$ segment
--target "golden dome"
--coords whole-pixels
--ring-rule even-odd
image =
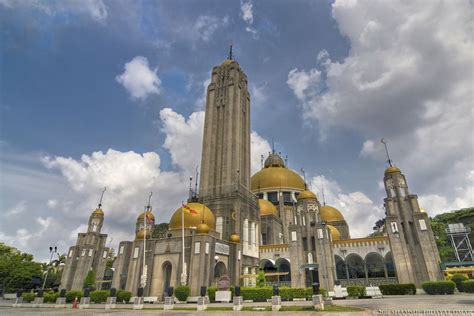
[[[197,225],[196,229],[196,233],[201,234],[208,234],[210,230],[209,224],[208,226],[206,223],[201,223]]]
[[[261,170],[252,176],[251,181],[251,190],[256,191],[264,189],[272,189],[270,188],[279,189],[294,189],[300,191],[305,190],[305,184],[303,179],[295,172],[285,167],[268,167]]]
[[[426,213],[426,210],[424,208],[420,208],[420,212]]]
[[[204,223],[208,225],[211,230],[215,230],[215,217],[213,212],[206,206],[200,203],[195,202],[191,202],[186,204],[189,208],[198,213],[195,215],[185,210],[184,213],[184,228],[197,227],[204,219]],[[175,212],[171,218],[169,225],[169,229],[181,229],[181,225],[182,221],[181,217],[183,212],[180,206]],[[204,211],[204,216],[202,215]]]
[[[278,217],[278,213],[277,209],[273,203],[263,199],[259,199],[259,202],[260,216],[272,215],[276,217]]]
[[[321,220],[327,222],[343,221],[345,219],[344,218],[340,211],[333,207],[328,205],[323,205],[320,209]]]
[[[95,209],[92,213],[92,215],[104,216],[104,213],[102,209],[100,208]]]
[[[299,194],[297,198],[298,200],[307,199],[317,199],[316,195],[313,192],[306,190],[300,193]]]
[[[341,236],[339,230],[335,227],[331,225],[327,225],[328,228],[331,234],[333,242],[335,240],[340,240],[341,238]]]
[[[147,218],[150,220],[154,221],[155,219],[155,218],[152,212],[148,210],[149,211],[146,211]],[[144,217],[144,212],[141,212],[139,216],[137,217],[137,221],[143,221]]]
[[[136,238],[134,239],[139,240],[143,240],[145,232],[145,230],[144,229],[140,229],[136,234]],[[151,233],[149,229],[147,229],[146,232],[146,237],[148,240],[151,236]]]
[[[229,59],[227,59],[225,60],[224,61],[221,65],[221,66],[224,65],[228,65],[236,61]]]
[[[231,242],[236,243],[240,243],[240,237],[239,235],[234,233],[234,234],[231,235],[229,239],[230,241]]]
[[[399,173],[401,172],[399,168],[394,166],[392,166],[388,167],[385,171],[385,174],[396,173],[398,172]]]

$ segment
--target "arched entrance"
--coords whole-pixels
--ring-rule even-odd
[[[278,258],[275,263],[275,267],[276,267],[278,272],[282,274],[279,275],[279,281],[282,282],[291,282],[290,263],[288,259],[282,258]]]
[[[166,261],[162,266],[163,286],[163,294],[167,295],[166,294],[170,286],[171,282],[172,264],[168,261]]]
[[[347,280],[346,265],[344,261],[340,256],[336,255],[335,256],[336,274],[336,278],[339,280]]]
[[[216,265],[214,269],[214,279],[216,280],[225,275],[227,275],[227,269],[225,265],[222,261],[219,261]]]
[[[384,278],[385,276],[383,258],[379,253],[375,253],[373,252],[366,255],[365,260],[367,271],[368,278]]]
[[[349,274],[349,279],[354,279],[365,278],[365,274],[364,263],[363,259],[358,255],[356,254],[349,254],[346,258],[347,267]]]

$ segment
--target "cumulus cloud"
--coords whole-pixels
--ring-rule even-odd
[[[0,4],[7,8],[28,8],[39,11],[47,15],[72,14],[79,14],[86,15],[98,22],[102,23],[106,21],[108,14],[107,6],[105,4],[102,0],[73,0],[65,1],[57,0],[49,1],[27,0],[0,0]]]
[[[291,70],[288,75],[288,85],[300,102],[307,122],[317,122],[323,136],[330,128],[342,128],[356,130],[365,140],[361,147],[360,157],[381,161],[385,160],[383,147],[378,140],[383,136],[387,138],[394,160],[413,181],[408,183],[427,201],[433,201],[435,209],[474,205],[474,195],[470,194],[474,183],[470,176],[473,172],[473,159],[474,137],[463,137],[469,135],[473,124],[472,93],[473,79],[472,75],[474,43],[472,36],[472,5],[469,1],[441,2],[412,1],[408,3],[395,1],[375,4],[368,1],[335,1],[331,11],[341,33],[349,39],[351,47],[348,56],[341,61],[332,61],[326,51],[320,51],[315,67],[308,70]],[[325,73],[321,81],[319,73]]]
[[[321,203],[323,202],[322,189],[324,186],[324,196],[327,204],[335,207],[340,210],[349,225],[351,236],[353,238],[364,237],[371,233],[373,225],[377,220],[384,217],[384,211],[381,205],[377,205],[368,197],[363,193],[358,191],[354,192],[347,192],[334,180],[326,178],[325,176],[319,175],[311,178],[309,182],[311,187],[314,192],[319,192],[318,197]]]
[[[242,18],[246,23],[250,25],[253,24],[253,5],[251,1],[241,1],[241,16]]]
[[[122,85],[130,94],[133,99],[139,99],[144,100],[150,95],[155,94],[159,95],[160,93],[161,81],[157,74],[157,68],[153,69],[150,69],[148,59],[142,56],[137,56],[124,65],[124,71],[122,74],[115,77],[116,81]]]
[[[262,154],[265,158],[271,150],[269,142],[253,131],[251,134],[251,173],[252,175],[261,169],[261,160]]]
[[[22,213],[26,210],[26,201],[20,201],[20,202],[15,205],[15,206],[10,209],[6,211],[6,215],[9,216],[16,215]]]

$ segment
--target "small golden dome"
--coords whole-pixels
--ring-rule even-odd
[[[328,205],[323,205],[320,209],[321,220],[327,222],[343,221],[345,219],[340,211],[333,207]]]
[[[235,233],[231,235],[229,239],[230,241],[231,242],[236,243],[240,243],[240,236],[237,234]]]
[[[95,209],[92,213],[92,215],[103,216],[104,216],[104,213],[102,209],[100,208]]]
[[[185,210],[184,213],[184,228],[197,227],[204,219],[204,223],[208,225],[211,230],[215,230],[215,217],[213,212],[206,206],[200,203],[195,202],[191,202],[186,204],[188,207],[196,212],[196,214],[192,214],[192,213]],[[172,216],[169,225],[169,229],[181,229],[182,218],[181,217],[183,212],[181,207],[179,207]],[[202,215],[204,211],[204,216]]]
[[[341,238],[341,236],[339,230],[335,227],[331,225],[327,225],[328,228],[331,234],[333,242],[335,240],[340,240]]]
[[[278,154],[272,153],[266,159],[264,163],[264,168],[273,167],[285,167],[284,161],[283,160]]]
[[[263,189],[265,190],[273,188],[276,189],[291,189],[301,191],[305,190],[305,184],[303,178],[295,172],[285,167],[268,167],[261,170],[252,176],[251,181],[251,190],[255,192]]]
[[[224,65],[228,65],[235,62],[236,61],[229,59],[228,59],[224,60],[224,61],[221,65],[221,66]]]
[[[140,229],[136,234],[136,238],[134,239],[139,240],[141,240],[139,239],[143,240],[145,234],[145,230],[144,229]],[[147,229],[146,232],[146,237],[148,240],[151,236],[151,233],[149,229]]]
[[[316,195],[313,192],[306,190],[299,194],[297,198],[298,200],[307,199],[317,199]]]
[[[385,174],[398,173],[402,172],[401,171],[398,167],[392,166],[388,167],[385,171]]]
[[[151,211],[147,210],[146,213],[147,218],[150,220],[154,221],[155,219],[155,217]],[[144,217],[144,212],[141,212],[137,219],[137,221],[143,221]]]
[[[201,234],[208,234],[210,230],[209,224],[208,226],[206,223],[201,223],[197,225],[196,229],[196,233]]]
[[[263,199],[259,199],[259,202],[260,216],[272,215],[276,217],[278,217],[278,213],[277,209],[274,204],[268,201]]]

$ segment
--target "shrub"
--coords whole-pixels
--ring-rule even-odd
[[[260,288],[266,286],[266,282],[265,275],[263,271],[260,271],[258,274],[256,282],[256,286]]]
[[[463,274],[455,274],[451,277],[451,281],[452,281],[456,284],[456,288],[460,291],[462,291],[461,288],[462,282],[468,280],[468,278]]]
[[[57,292],[47,292],[49,293],[44,293],[43,298],[44,296],[44,303],[55,303],[58,297],[59,297],[59,293]]]
[[[474,293],[474,280],[466,280],[461,283],[461,291],[463,292],[470,293]]]
[[[272,293],[272,287],[241,287],[241,296],[242,296],[244,300],[252,300],[257,302],[260,301],[266,301],[267,299],[271,299]]]
[[[90,294],[90,298],[93,303],[105,303],[110,293],[108,290],[95,290],[97,291],[92,291]]]
[[[211,302],[215,302],[215,294],[217,290],[218,289],[214,286],[212,286],[207,288],[207,294],[209,298],[209,299]]]
[[[77,297],[78,301],[83,297],[83,292],[81,291],[70,291],[65,294],[66,299],[66,302],[70,303],[73,302],[76,297]]]
[[[95,286],[96,274],[94,270],[90,270],[87,275],[85,279],[83,284],[83,288],[88,288],[92,291],[93,291],[97,288]]]
[[[180,301],[186,301],[190,293],[190,289],[189,287],[184,285],[179,285],[175,290],[175,294],[176,298]]]
[[[311,298],[312,296],[312,288],[296,288],[284,287],[280,287],[280,295],[283,301],[284,300],[289,301],[293,299],[294,298]]]
[[[353,297],[362,297],[366,295],[366,293],[365,286],[348,286],[347,288],[348,296]]]
[[[118,290],[116,296],[117,294],[117,302],[123,302],[128,303],[130,301],[132,294],[133,293],[123,290]]]
[[[423,290],[428,294],[432,295],[435,294],[453,294],[455,289],[456,285],[453,281],[434,281],[432,282],[424,282],[422,285]]]
[[[22,295],[23,301],[27,302],[31,302],[34,301],[35,297],[35,293],[29,292],[24,292],[26,293],[22,293]]]
[[[416,287],[415,285],[410,283],[411,284],[389,284],[379,285],[380,292],[384,295],[415,295],[416,293]]]

